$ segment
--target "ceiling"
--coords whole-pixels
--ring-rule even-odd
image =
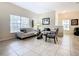
[[[62,11],[60,10],[67,11],[71,10],[69,11],[74,10],[79,10],[79,2],[11,2],[11,3],[21,7],[29,10],[36,13],[41,13],[53,11]]]

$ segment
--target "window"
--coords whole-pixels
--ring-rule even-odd
[[[29,24],[30,26],[29,22],[29,18],[23,17],[21,17],[21,28],[25,28],[28,27],[26,28],[30,27]]]
[[[14,15],[10,15],[10,32],[12,33],[16,32],[20,32],[20,28],[25,28],[30,27],[29,24],[29,18],[18,16]]]
[[[69,30],[69,24],[70,24],[69,20],[63,20],[63,24],[64,30]]]

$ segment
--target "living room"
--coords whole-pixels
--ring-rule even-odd
[[[0,55],[3,56],[14,56],[12,55],[17,56],[29,56],[27,55],[34,56],[60,56],[58,55],[63,56],[68,56],[77,55],[75,56],[79,55],[78,48],[79,44],[77,43],[79,43],[78,38],[79,40],[79,36],[77,35],[78,34],[74,35],[74,30],[77,26],[79,29],[79,3],[75,2],[0,2],[0,43],[1,41],[0,46],[3,48],[0,48],[1,52],[0,50]],[[46,43],[44,39],[44,38],[38,40],[37,37],[37,35],[33,37],[28,38],[26,38],[23,40],[17,39],[16,36],[21,37],[19,38],[23,37],[23,38],[27,36],[28,37],[30,34],[24,35],[22,36],[21,34],[23,33],[19,33],[21,28],[26,28],[24,27],[29,28],[31,28],[35,30],[36,31],[38,30],[36,29],[40,29],[41,31],[45,29],[46,28],[50,28],[52,32],[53,30],[58,28],[59,29],[58,34],[58,38],[57,36],[58,42],[52,42],[55,40],[51,40],[53,39],[47,41]],[[38,32],[33,32],[36,34]],[[10,53],[9,50],[9,49],[11,49]],[[29,31],[32,29],[28,29]],[[45,51],[43,50],[46,49]],[[53,48],[53,52],[52,50]],[[26,20],[28,21],[25,21]],[[32,32],[31,34],[32,35]]]

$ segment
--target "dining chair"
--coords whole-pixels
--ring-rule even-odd
[[[57,39],[58,35],[58,29],[57,27],[56,32],[51,31],[51,32],[47,34],[47,38],[53,38],[54,40],[55,45],[57,40],[58,42],[58,37]]]

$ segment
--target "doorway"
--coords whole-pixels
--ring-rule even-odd
[[[64,33],[68,33],[68,32],[70,29],[70,20],[63,20],[62,24],[63,24]]]

